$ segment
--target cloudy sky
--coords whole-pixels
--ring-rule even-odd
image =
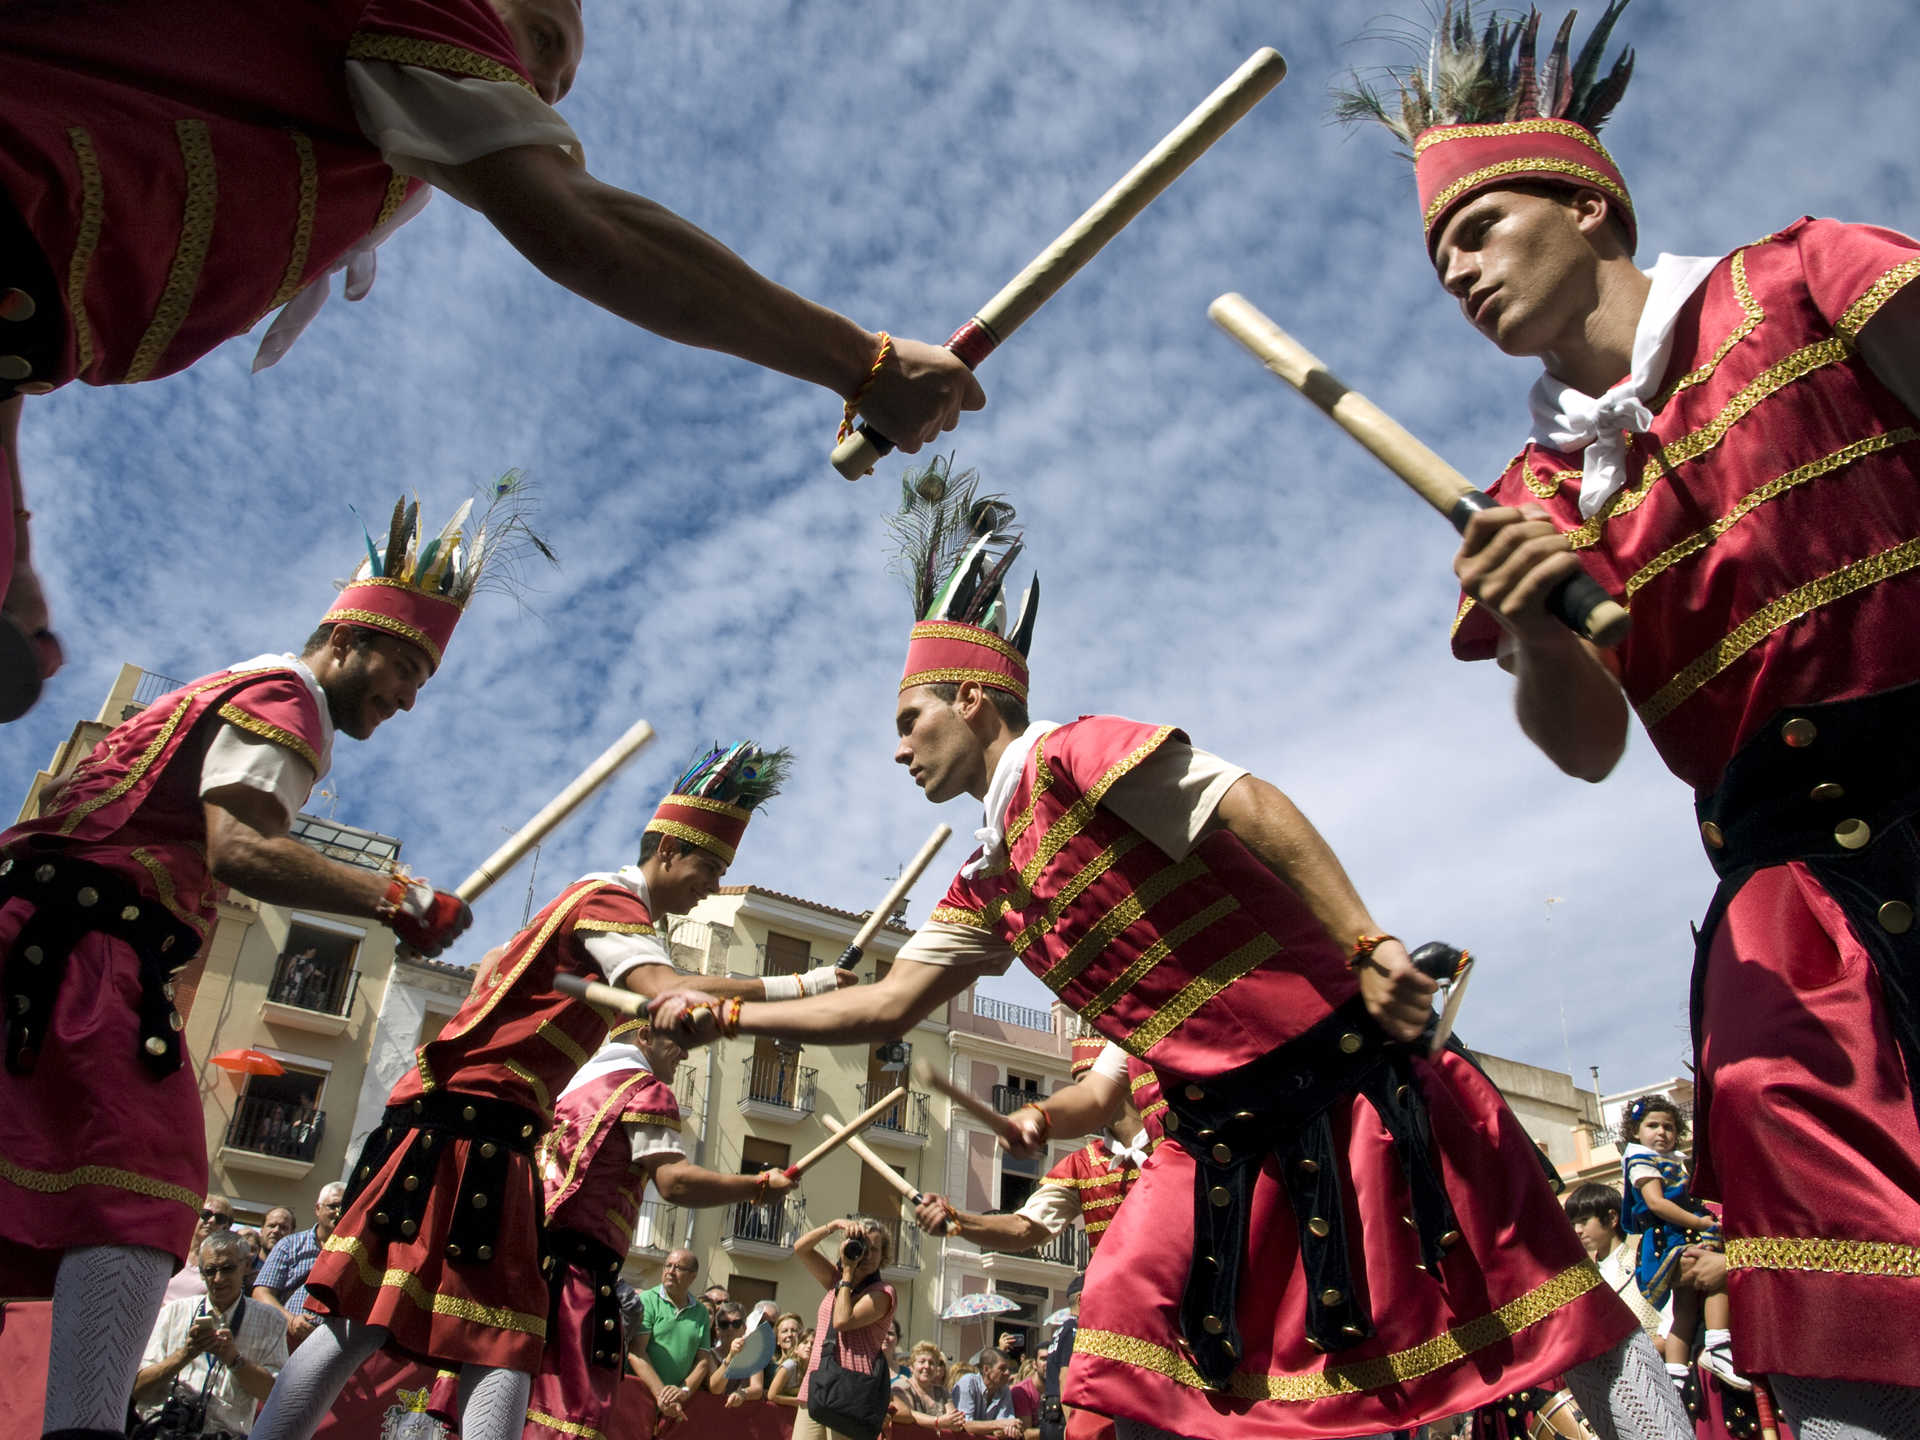
[[[1470,945],[1483,961],[1461,1030],[1476,1047],[1623,1087],[1682,1070],[1689,938],[1712,888],[1684,791],[1636,736],[1619,771],[1599,788],[1559,777],[1511,724],[1506,678],[1448,657],[1453,537],[1442,521],[1204,319],[1209,299],[1239,289],[1469,474],[1491,478],[1523,440],[1529,366],[1497,355],[1463,323],[1425,265],[1408,171],[1383,133],[1348,134],[1326,123],[1329,87],[1350,67],[1400,58],[1359,34],[1394,22],[1377,0],[1167,6],[966,1],[886,7],[597,2],[568,114],[598,175],[682,211],[777,279],[876,328],[941,340],[1260,44],[1287,55],[1290,78],[983,367],[990,406],[951,438],[958,457],[1018,503],[1046,592],[1033,656],[1037,715],[1108,711],[1169,723],[1286,788],[1332,840],[1384,926]],[[826,466],[838,404],[826,392],[637,332],[544,282],[479,218],[443,196],[386,248],[372,296],[331,306],[279,367],[250,379],[251,338],[164,382],[29,401],[22,442],[39,555],[71,661],[31,718],[0,733],[0,764],[23,781],[102,695],[122,659],[183,679],[302,638],[357,552],[357,521],[413,488],[436,517],[496,472],[519,465],[542,485],[544,524],[565,563],[526,604],[478,603],[418,708],[363,745],[343,742],[315,811],[401,836],[414,867],[450,885],[639,715],[662,739],[545,849],[539,886],[626,859],[660,789],[703,741],[746,734],[797,749],[798,780],[755,827],[732,878],[863,910],[938,817],[971,831],[970,801],[934,815],[891,761],[891,712],[909,603],[885,569],[884,530],[903,462],[851,486]],[[1811,212],[1920,232],[1911,137],[1920,73],[1910,0],[1635,2],[1622,23],[1639,71],[1606,137],[1637,198],[1643,253],[1719,254]],[[517,876],[481,905],[473,953],[518,921],[525,881]],[[1011,977],[992,992],[1045,1004],[1038,982]]]

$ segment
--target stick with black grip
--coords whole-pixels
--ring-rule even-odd
[[[1267,369],[1292,385],[1364,446],[1463,533],[1474,512],[1498,507],[1496,502],[1372,402],[1343,384],[1324,364],[1242,296],[1228,293],[1214,300],[1207,311],[1213,320],[1263,362]],[[1548,610],[1575,632],[1601,646],[1617,646],[1625,637],[1630,626],[1628,611],[1611,597],[1583,570],[1560,583],[1547,600]]]
[[[902,901],[928,865],[952,834],[951,827],[943,823],[937,825],[929,838],[891,887],[880,903],[870,914],[835,963],[835,969],[852,970],[860,963],[865,947]]]

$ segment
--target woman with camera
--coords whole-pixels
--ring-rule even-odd
[[[878,1274],[892,1256],[893,1238],[885,1226],[872,1216],[857,1216],[816,1226],[798,1238],[793,1252],[828,1290],[819,1307],[815,1339],[799,1393],[800,1407],[795,1414],[792,1440],[874,1440],[888,1413],[891,1378],[881,1352],[896,1303],[896,1293]],[[816,1247],[834,1232],[844,1236],[835,1262],[817,1253]]]

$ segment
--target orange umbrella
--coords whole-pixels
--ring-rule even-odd
[[[277,1076],[285,1073],[283,1065],[271,1056],[251,1048],[244,1048],[223,1052],[211,1057],[210,1063],[235,1074]]]

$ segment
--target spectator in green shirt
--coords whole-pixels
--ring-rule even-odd
[[[685,1418],[683,1407],[690,1394],[705,1383],[710,1366],[711,1322],[706,1306],[689,1292],[700,1268],[698,1258],[686,1249],[676,1249],[665,1258],[660,1285],[640,1293],[637,1311],[629,1314],[626,1341],[629,1360],[636,1375],[649,1387],[662,1417],[677,1421]]]

